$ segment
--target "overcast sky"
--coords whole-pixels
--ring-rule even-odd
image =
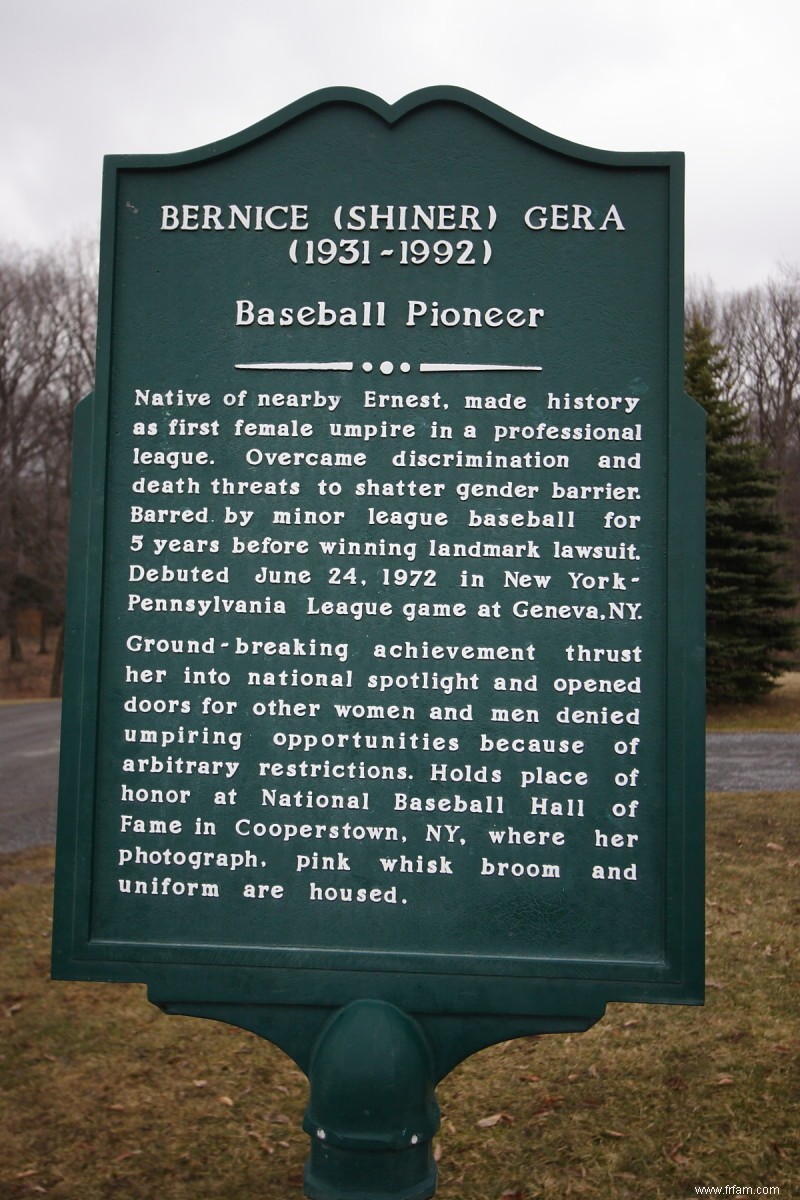
[[[391,102],[423,86],[447,84],[469,88],[551,133],[585,145],[624,151],[683,150],[687,157],[687,274],[726,290],[750,287],[777,273],[781,263],[800,265],[800,154],[800,2],[794,0],[307,0],[0,0],[0,112],[0,238],[27,247],[44,246],[98,229],[102,156],[107,153],[158,153],[189,149],[239,131],[311,91],[334,85],[364,88]]]

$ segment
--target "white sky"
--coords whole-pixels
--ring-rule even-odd
[[[336,85],[364,88],[391,102],[420,87],[443,83],[469,88],[545,130],[575,142],[612,150],[683,150],[687,157],[687,275],[712,282],[721,290],[748,288],[777,273],[781,263],[800,265],[800,64],[800,2],[794,0],[314,0],[0,0],[0,163],[0,240],[27,247],[47,245],[98,229],[102,156],[107,153],[155,153],[185,150],[236,132],[316,89]]]

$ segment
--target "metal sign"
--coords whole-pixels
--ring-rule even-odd
[[[96,393],[78,409],[54,971],[59,977],[144,980],[162,1005],[299,1005],[309,1022],[289,1048],[302,1063],[330,1010],[377,1001],[424,1020],[461,1020],[449,1060],[493,1037],[466,1033],[463,1018],[590,1020],[611,1000],[697,1002],[702,998],[703,588],[703,418],[682,392],[682,156],[611,153],[562,142],[469,93],[435,87],[392,106],[350,89],[318,93],[225,142],[174,156],[108,158],[105,177]],[[275,1006],[258,1027],[287,1047]]]

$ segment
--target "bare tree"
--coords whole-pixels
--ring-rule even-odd
[[[725,364],[720,378],[722,393],[747,415],[749,432],[765,449],[769,465],[779,476],[778,498],[793,541],[792,564],[795,577],[800,580],[800,269],[784,267],[778,277],[757,288],[720,297],[710,285],[691,287],[687,300],[687,314],[712,330],[715,341],[723,348]]]
[[[800,271],[785,269],[780,279],[771,279],[763,286],[731,298],[724,308],[725,338],[728,355],[737,366],[737,390],[750,412],[755,434],[769,450],[774,466],[784,474],[790,463],[795,463],[800,442]]]
[[[0,517],[3,533],[0,545],[0,631],[8,635],[11,660],[22,656],[17,627],[18,612],[26,605],[35,605],[59,623],[63,617],[69,496],[69,465],[73,406],[92,384],[96,311],[94,255],[90,247],[76,243],[57,254],[26,256],[12,250],[0,251]]]
[[[766,449],[770,465],[778,472],[780,504],[792,535],[794,574],[800,578],[800,271],[785,268],[779,277],[732,300],[727,307],[725,336],[730,356],[737,365],[737,391],[748,411],[754,433]]]
[[[66,349],[64,364],[60,377],[61,394],[54,404],[54,458],[50,465],[53,478],[58,480],[57,487],[49,490],[54,503],[51,527],[58,541],[58,550],[49,559],[51,566],[50,593],[57,602],[54,613],[59,627],[52,670],[50,695],[59,695],[63,667],[68,528],[71,491],[72,427],[74,405],[93,387],[95,364],[95,346],[97,315],[97,244],[75,241],[61,257],[63,289],[60,297],[59,312],[63,325],[62,334]]]

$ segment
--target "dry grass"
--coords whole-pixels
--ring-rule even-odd
[[[787,1197],[800,1182],[797,1160],[797,982],[791,966],[798,944],[797,872],[800,865],[799,794],[712,796],[710,807],[708,915],[709,992],[705,1009],[618,1005],[588,1034],[513,1041],[474,1055],[438,1088],[443,1111],[438,1200],[642,1200],[681,1200],[695,1195],[696,1185],[778,1186]],[[147,1004],[142,987],[47,982],[52,855],[37,851],[0,859],[0,1196],[5,1200],[44,1195],[66,1200],[281,1200],[302,1194],[301,1177],[308,1139],[300,1131],[306,1083],[284,1054],[250,1034],[200,1020],[164,1016]]]
[[[707,728],[709,732],[752,732],[761,731],[800,732],[800,672],[790,672],[781,677],[774,691],[756,703],[750,704],[718,706],[709,710],[707,717]]]

